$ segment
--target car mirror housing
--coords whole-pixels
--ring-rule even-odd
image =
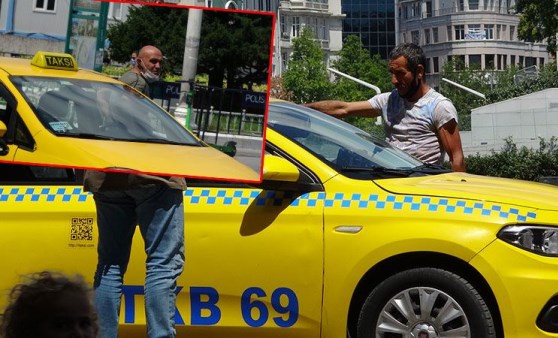
[[[295,182],[300,178],[300,173],[297,167],[286,159],[276,156],[267,154],[264,158],[263,176],[263,180],[273,181],[290,182]]]

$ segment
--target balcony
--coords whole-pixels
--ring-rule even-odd
[[[320,11],[328,11],[329,7],[328,3],[327,1],[313,0],[290,0],[287,8],[292,9],[308,9]]]

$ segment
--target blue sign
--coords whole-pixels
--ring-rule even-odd
[[[243,92],[243,106],[246,107],[265,107],[266,99],[266,93],[258,92]]]

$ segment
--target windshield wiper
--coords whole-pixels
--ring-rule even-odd
[[[197,146],[201,147],[202,145],[199,143],[189,143],[173,141],[157,138],[135,138],[133,139],[125,139],[125,141],[137,142],[154,143],[165,144],[176,145],[193,146]]]
[[[83,133],[77,132],[79,133],[67,132],[56,132],[57,135],[62,136],[74,137],[88,139],[110,140],[122,140],[117,138],[106,136],[96,134],[88,133]]]
[[[373,167],[342,167],[340,170],[341,173],[357,174],[361,173],[372,174],[376,174],[383,177],[385,176],[392,177],[394,176],[399,177],[407,177],[417,172],[413,169],[409,168],[387,168],[379,166],[375,166]]]
[[[443,173],[449,172],[453,171],[441,165],[426,163],[424,163],[421,165],[413,168],[412,170],[416,172],[427,173]]]

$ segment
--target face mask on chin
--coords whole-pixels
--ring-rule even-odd
[[[146,69],[145,70],[141,72],[142,77],[149,83],[155,82],[159,80],[160,76],[155,74],[152,72]]]
[[[143,60],[141,60],[141,67],[142,69],[141,74],[144,79],[149,83],[152,83],[158,81],[160,78],[160,76],[156,74],[155,74],[146,68],[143,64]]]

